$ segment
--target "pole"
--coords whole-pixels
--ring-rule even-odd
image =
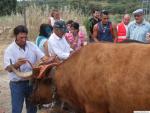
[[[27,26],[26,19],[26,5],[24,4],[26,4],[25,0],[23,0],[23,13],[24,21],[24,25]]]

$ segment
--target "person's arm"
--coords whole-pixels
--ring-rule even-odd
[[[93,38],[95,42],[99,42],[98,38],[97,40],[98,32],[98,24],[94,25],[92,38]]]
[[[81,46],[84,46],[84,42],[86,42],[85,38],[85,34],[82,32],[81,31],[79,35],[81,35],[79,37],[81,41]]]
[[[128,30],[127,35],[127,37],[125,38],[130,39],[130,30],[128,26],[127,30],[128,28],[127,32]]]
[[[65,38],[68,43],[72,49],[74,49],[73,42],[73,38],[72,40],[73,35],[72,37],[71,33],[66,33]]]
[[[48,24],[52,26],[51,23],[51,17],[48,17]]]
[[[150,43],[150,23],[149,25],[148,32],[146,34],[146,39],[147,43]]]
[[[50,57],[48,50],[48,39],[43,45],[44,51],[46,56]]]
[[[12,69],[11,66],[13,66],[15,69],[19,69],[21,65],[25,64],[27,62],[27,60],[23,58],[19,58],[15,64],[11,64],[6,67],[5,70],[9,72],[12,72]],[[10,59],[11,60],[11,59]],[[11,61],[10,62],[11,62]]]
[[[4,67],[5,70],[9,72],[12,72],[12,68],[9,66],[12,66],[16,69],[20,68],[21,65],[25,64],[27,60],[24,58],[19,58],[16,62],[16,59],[12,56],[15,56],[11,53],[15,52],[10,49],[6,49],[4,53],[3,63]]]

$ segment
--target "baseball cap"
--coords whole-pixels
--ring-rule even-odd
[[[144,13],[143,9],[138,9],[134,11],[133,14],[134,15],[144,14]]]
[[[65,22],[61,20],[59,20],[55,22],[53,27],[56,28],[60,29],[61,31],[66,33],[67,32],[67,28]]]

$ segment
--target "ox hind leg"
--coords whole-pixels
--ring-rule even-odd
[[[86,105],[85,108],[86,113],[109,113],[108,109],[104,106],[100,107],[96,107],[92,105],[93,106],[90,105]]]

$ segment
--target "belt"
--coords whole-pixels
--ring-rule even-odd
[[[28,83],[30,81],[28,80],[22,80],[18,81],[10,81],[10,83]]]

